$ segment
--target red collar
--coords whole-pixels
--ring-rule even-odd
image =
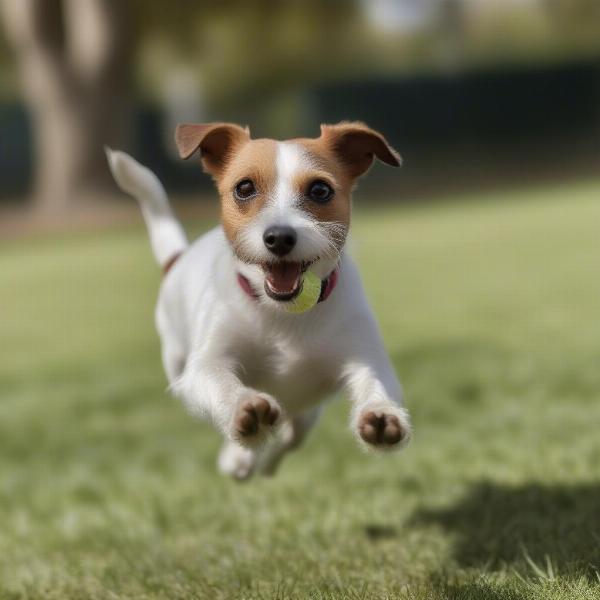
[[[318,301],[318,303],[326,300],[330,296],[337,284],[339,277],[339,267],[336,267],[321,283],[321,292]],[[237,280],[242,290],[250,297],[254,299],[258,299],[259,295],[252,287],[248,279],[240,273],[237,273]]]

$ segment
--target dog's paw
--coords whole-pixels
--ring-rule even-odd
[[[220,472],[233,478],[239,481],[245,480],[252,476],[256,462],[256,456],[253,450],[241,446],[231,441],[226,441],[219,454],[217,465]]]
[[[407,444],[410,438],[411,432],[410,423],[406,411],[399,407],[391,407],[375,407],[365,410],[358,416],[357,425],[357,431],[360,438],[368,447],[380,449],[393,449],[400,448]]]
[[[281,410],[277,402],[269,395],[253,391],[249,391],[240,402],[236,411],[233,422],[234,438],[243,445],[250,446],[255,445],[263,441],[268,433],[274,429],[280,420]]]

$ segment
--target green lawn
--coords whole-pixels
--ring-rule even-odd
[[[0,595],[1,599],[242,598],[572,599],[600,597],[600,181],[568,186],[371,210],[364,198],[355,217],[354,248],[390,352],[401,376],[416,429],[412,445],[401,454],[380,456],[362,454],[348,429],[348,407],[343,400],[332,405],[304,449],[287,459],[277,477],[238,484],[218,476],[214,464],[220,438],[209,426],[194,421],[166,394],[152,312],[159,279],[142,226],[95,233],[0,242]],[[208,224],[194,223],[191,229],[201,231]]]

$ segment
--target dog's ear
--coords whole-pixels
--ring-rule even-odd
[[[207,172],[216,175],[221,171],[229,159],[236,146],[243,144],[250,140],[250,134],[248,128],[243,128],[238,125],[227,123],[210,123],[206,124],[181,124],[176,127],[175,140],[181,159],[189,159],[196,151],[200,151],[202,164]]]
[[[397,167],[401,165],[402,161],[400,156],[395,149],[391,147],[383,135],[360,122],[343,122],[333,125],[321,125],[321,138],[325,143],[340,159],[349,171],[350,175],[354,178],[364,174],[371,166],[375,156],[384,163]]]

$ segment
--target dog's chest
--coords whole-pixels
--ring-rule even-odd
[[[266,391],[276,397],[284,406],[287,412],[292,414],[301,412],[323,400],[324,396],[334,391],[336,382],[330,358],[325,352],[319,351],[312,352],[306,348],[299,349],[284,341],[275,341],[267,348],[248,347],[240,358],[244,373],[242,377],[246,385]]]

